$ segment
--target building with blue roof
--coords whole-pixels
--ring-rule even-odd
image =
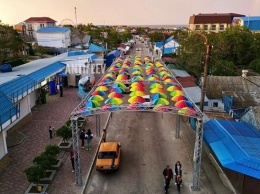
[[[165,43],[162,42],[164,41],[156,42],[154,44],[154,52],[161,57],[163,53],[164,54],[172,54],[176,53],[179,46],[179,44],[175,39],[174,41],[173,37],[170,37],[165,40]]]
[[[70,34],[71,34],[70,28],[66,27],[43,27],[36,31],[36,41],[38,45],[46,47],[61,48],[67,48],[72,45],[71,44]]]
[[[113,63],[114,59],[120,57],[121,52],[118,50],[114,50],[110,52],[110,54],[109,52],[105,58],[105,62],[107,67],[108,67]]]
[[[204,124],[204,139],[206,143],[224,170],[233,185],[238,193],[258,193],[260,189],[260,133],[255,127],[248,123],[244,122],[240,122],[224,120],[218,120],[214,119],[210,120]],[[249,186],[254,184],[254,187]]]
[[[247,27],[253,32],[260,32],[260,16],[251,16],[247,17],[239,17],[235,18],[234,22],[238,23],[238,25]]]
[[[89,48],[89,52],[95,53],[96,54],[100,56],[104,56],[104,54],[106,51],[107,50],[103,47],[96,44],[91,43],[90,47]]]

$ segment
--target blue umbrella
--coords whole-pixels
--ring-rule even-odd
[[[118,87],[117,88],[113,88],[112,87],[111,92],[123,93],[124,91],[124,90]]]

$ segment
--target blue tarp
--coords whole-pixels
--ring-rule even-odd
[[[109,53],[108,54],[105,58],[105,62],[107,67],[108,67],[112,64],[114,59],[119,57],[120,55],[120,51],[119,50],[116,50],[112,51]]]
[[[212,149],[222,166],[226,168],[255,178],[260,179],[260,133],[255,127],[248,123],[244,122],[239,122],[224,120],[218,120],[214,119],[209,121],[204,124],[204,138],[208,146]]]
[[[98,45],[92,43],[89,48],[89,51],[92,52],[105,52],[106,50],[106,49]]]

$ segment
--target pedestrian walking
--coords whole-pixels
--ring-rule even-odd
[[[175,179],[175,184],[177,184],[177,175],[183,176],[182,175],[182,166],[180,162],[181,161],[177,161],[175,165],[174,171]]]
[[[107,134],[106,129],[103,129],[102,141],[105,142],[106,142],[106,138]]]
[[[170,168],[168,164],[164,170],[163,169],[164,181],[164,185],[165,193],[169,192],[168,191],[171,179],[173,179],[173,172],[171,168]]]
[[[53,135],[54,127],[49,126],[48,132],[49,130],[50,139],[53,139]]]
[[[74,149],[71,149],[70,156],[72,167],[72,172],[76,171],[75,170],[74,160],[75,158],[75,154],[73,150]]]
[[[91,150],[91,142],[93,138],[93,135],[90,129],[89,128],[86,134],[87,144],[87,150]]]
[[[82,142],[82,148],[86,148],[84,147],[85,143],[85,136],[86,134],[85,129],[82,129],[80,133],[80,138]]]
[[[182,176],[181,175],[177,175],[177,179],[176,177],[177,181],[176,179],[177,183],[177,190],[179,194],[180,194],[180,189],[182,186]]]

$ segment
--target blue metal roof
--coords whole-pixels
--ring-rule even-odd
[[[86,51],[80,50],[82,51],[69,51],[67,56],[70,57],[70,56],[74,56],[85,55],[89,53]]]
[[[154,42],[155,46],[160,48],[161,47],[163,46],[163,42]]]
[[[7,121],[12,117],[17,114],[18,110],[17,106],[14,106],[10,98],[4,94],[4,93],[0,91],[0,125],[1,125]]]
[[[169,54],[177,52],[176,51],[176,47],[171,47],[169,48],[164,48],[164,54]],[[161,50],[162,50],[162,49],[161,48]]]
[[[214,152],[223,167],[227,168],[232,170],[255,178],[260,179],[260,133],[255,127],[248,123],[243,122],[239,122],[224,120],[210,120],[204,124],[204,138],[206,142]]]
[[[89,51],[92,52],[105,52],[106,50],[106,49],[102,47],[92,43],[89,48]]]
[[[28,78],[29,77],[34,80],[38,83],[47,77],[63,70],[66,66],[66,64],[60,62],[56,62],[54,63],[49,65],[32,73],[28,74]]]
[[[239,17],[244,21],[260,21],[260,16],[252,16],[250,17]]]
[[[69,30],[71,28],[65,27],[42,27],[44,28],[40,28],[40,29],[36,31],[39,33],[56,33],[65,32]]]
[[[173,37],[170,37],[166,39],[165,43],[167,43],[171,41],[172,39],[173,41]]]

